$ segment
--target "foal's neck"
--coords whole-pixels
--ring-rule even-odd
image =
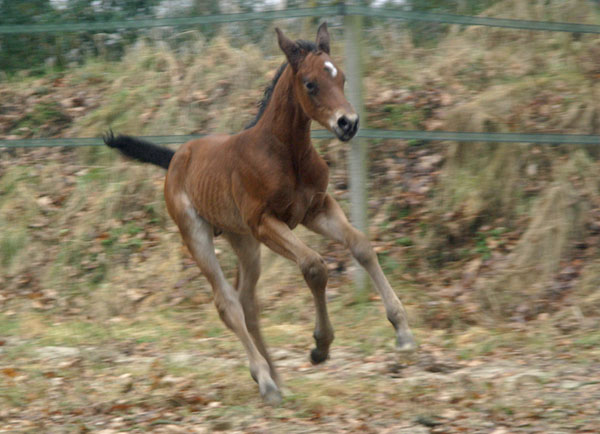
[[[290,151],[299,156],[303,154],[307,147],[311,146],[310,137],[310,126],[311,120],[304,112],[300,104],[295,98],[293,86],[293,72],[289,65],[284,71],[276,84],[269,104],[258,124],[257,128],[265,129],[273,134],[283,144],[290,147]]]

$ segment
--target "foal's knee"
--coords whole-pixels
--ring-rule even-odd
[[[317,253],[301,261],[300,266],[302,273],[307,283],[312,290],[317,290],[324,289],[327,283],[328,277],[328,272],[324,261]]]
[[[376,260],[376,254],[369,240],[362,232],[356,231],[354,235],[353,240],[350,244],[350,249],[354,258],[358,261],[360,265],[364,267],[368,267],[372,262]]]

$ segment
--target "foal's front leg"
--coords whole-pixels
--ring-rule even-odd
[[[313,295],[316,311],[316,318],[314,336],[316,343],[316,348],[312,350],[310,355],[312,363],[316,364],[324,361],[328,358],[330,345],[334,338],[333,329],[330,322],[327,310],[325,293],[328,277],[327,269],[323,260],[319,254],[307,246],[297,238],[286,224],[273,217],[264,215],[255,233],[258,239],[277,253],[297,263]]]
[[[327,195],[322,209],[311,215],[303,224],[313,231],[342,243],[351,250],[354,257],[366,270],[370,276],[385,305],[387,317],[396,330],[396,346],[399,351],[413,351],[416,346],[412,333],[408,325],[406,312],[402,304],[391,287],[381,268],[376,255],[367,237],[350,224],[340,206],[331,196]]]

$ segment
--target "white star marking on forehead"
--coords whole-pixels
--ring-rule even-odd
[[[333,64],[329,61],[325,61],[324,63],[325,69],[329,70],[329,73],[330,71],[332,77],[335,78],[337,75],[337,70]]]

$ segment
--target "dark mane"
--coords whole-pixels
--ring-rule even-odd
[[[278,69],[271,83],[265,88],[264,93],[262,98],[258,104],[259,109],[257,114],[253,120],[244,128],[248,129],[254,126],[259,121],[267,107],[270,101],[272,94],[277,83],[283,72],[289,63],[284,62]],[[316,44],[314,42],[303,40],[297,40],[296,42],[302,50],[309,52],[316,52],[317,50]]]

